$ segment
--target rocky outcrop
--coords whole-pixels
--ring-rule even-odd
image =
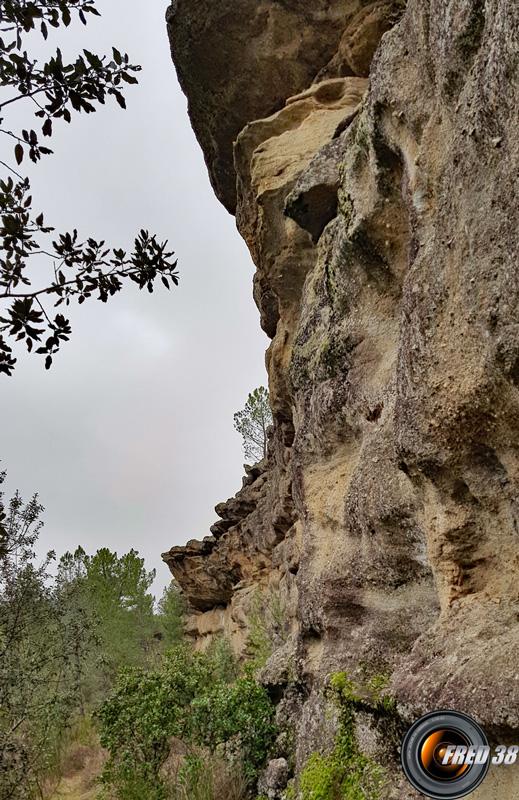
[[[175,0],[168,10],[167,19],[174,61],[182,87],[187,95],[193,127],[203,149],[212,183],[218,197],[232,213],[236,206],[236,180],[233,165],[233,143],[244,126],[251,121],[265,117],[283,107],[286,98],[306,89],[320,69],[326,70],[327,78],[339,75],[367,75],[368,64],[382,32],[388,28],[398,12],[401,2],[364,2],[360,0],[282,0],[224,0],[212,1]],[[340,44],[342,57],[336,56]]]
[[[215,635],[224,634],[232,643],[236,652],[242,656],[247,649],[251,620],[255,615],[264,615],[266,611],[263,607],[267,599],[283,610],[283,629],[289,632],[290,620],[296,618],[297,591],[295,581],[299,558],[295,512],[291,493],[292,485],[289,463],[289,449],[283,439],[292,436],[292,432],[282,425],[270,439],[268,459],[253,467],[247,467],[242,488],[235,497],[217,506],[216,511],[220,518],[211,528],[212,535],[201,541],[192,540],[183,547],[174,547],[162,556],[182,590],[190,609],[187,621],[187,631],[200,649],[206,647]]]
[[[275,426],[269,458],[252,482],[224,507],[211,541],[172,550],[166,559],[196,610],[192,630],[203,643],[202,619],[219,614],[212,630],[226,630],[244,653],[250,624],[244,594],[282,585],[289,623],[262,674],[296,725],[296,774],[311,751],[325,746],[329,730],[322,690],[329,674],[341,670],[353,677],[388,675],[400,723],[437,707],[454,707],[477,716],[490,733],[513,739],[519,732],[518,453],[519,409],[519,283],[516,258],[519,225],[517,136],[519,9],[504,0],[411,0],[404,14],[401,2],[341,3],[241,2],[241,13],[230,17],[225,0],[208,5],[178,0],[169,16],[174,57],[218,196],[233,210],[257,268],[254,291],[264,329],[272,339],[266,360]],[[388,754],[379,720],[371,719],[371,744],[388,772],[387,797],[415,797],[401,781],[394,751]],[[516,797],[517,779],[496,775],[488,796]]]

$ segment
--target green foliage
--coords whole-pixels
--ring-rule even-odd
[[[212,665],[214,672],[219,676],[219,680],[225,683],[230,683],[238,677],[239,673],[239,667],[231,646],[229,640],[223,636],[214,637],[206,651],[206,656]]]
[[[310,756],[301,775],[300,782],[301,800],[376,800],[380,797],[385,781],[384,770],[372,760],[361,753],[356,740],[354,712],[356,707],[363,702],[362,695],[345,673],[338,673],[332,676],[330,683],[330,694],[337,708],[339,716],[339,725],[332,751],[326,755],[315,753]],[[380,686],[380,681],[375,680],[375,687]]]
[[[360,701],[361,697],[355,685],[345,672],[339,672],[332,675],[329,683],[332,697],[338,702],[339,706],[341,706]]]
[[[49,555],[42,565],[36,566],[33,549],[42,525],[40,517],[43,510],[36,495],[26,504],[17,493],[6,508],[0,495],[0,800],[27,800],[35,795],[44,777],[56,769],[59,763],[62,737],[76,708],[78,689],[84,677],[85,654],[92,643],[92,634],[86,618],[74,614],[62,591],[50,579],[48,568],[53,556]],[[0,475],[0,483],[5,479]]]
[[[272,413],[270,407],[268,390],[263,387],[259,387],[249,394],[246,404],[243,410],[234,414],[234,426],[236,430],[242,437],[245,457],[256,463],[262,460],[267,455],[267,431],[272,422]]]
[[[184,599],[180,593],[178,586],[172,581],[165,589],[161,598],[158,604],[158,613],[157,617],[160,627],[160,631],[167,646],[178,643],[183,640],[184,632],[184,623],[185,603]]]
[[[259,669],[264,666],[272,653],[273,649],[271,633],[265,613],[263,598],[257,590],[252,601],[248,619],[249,629],[247,641],[247,652],[250,662],[254,669]]]
[[[255,778],[259,769],[267,758],[275,733],[275,726],[273,720],[273,706],[264,687],[257,683],[250,672],[230,684],[219,682],[205,695],[198,695],[191,703],[194,739],[197,743],[207,746],[213,752],[219,745],[230,743],[241,757],[246,777],[252,782]]]
[[[206,753],[201,754],[196,753],[188,755],[179,771],[178,778],[172,789],[172,800],[227,800],[247,800],[250,796],[239,762],[232,763],[218,756]]]
[[[142,67],[130,64],[128,55],[113,47],[111,57],[99,56],[85,48],[71,63],[64,62],[61,50],[44,62],[32,57],[27,48],[31,34],[38,30],[46,40],[49,27],[69,26],[75,14],[86,26],[88,14],[99,16],[94,0],[41,0],[37,3],[23,0],[0,0],[0,16],[7,39],[0,37],[0,75],[2,86],[12,89],[12,96],[0,103],[0,132],[13,143],[16,167],[0,162],[12,175],[0,181],[0,300],[4,309],[0,321],[0,373],[11,375],[16,365],[12,344],[7,339],[25,343],[27,350],[43,356],[46,369],[50,368],[54,356],[71,335],[70,321],[62,314],[53,314],[52,307],[76,301],[80,304],[93,296],[104,302],[121,290],[124,282],[128,280],[151,292],[158,277],[167,289],[178,283],[176,264],[166,242],[160,242],[144,229],[135,238],[132,252],[106,246],[105,241],[90,237],[79,239],[77,229],[50,237],[55,228],[45,223],[44,214],[34,211],[29,180],[17,171],[27,155],[34,164],[53,151],[41,142],[52,137],[56,123],[63,121],[70,123],[74,113],[93,113],[111,97],[124,109],[126,102],[122,89],[124,85],[138,83],[135,75]],[[31,100],[41,132],[28,127],[16,132],[5,126],[5,116],[11,109],[13,103]],[[51,259],[48,278],[40,279],[37,288],[33,283],[42,259]]]
[[[255,681],[250,672],[231,682],[228,657],[222,658],[222,647],[207,654],[195,653],[186,645],[177,645],[166,654],[162,664],[154,670],[127,670],[121,676],[113,694],[101,707],[98,715],[101,729],[101,743],[111,754],[103,775],[104,782],[115,790],[120,800],[130,800],[127,788],[133,782],[143,785],[147,782],[167,793],[167,788],[161,771],[169,752],[171,736],[195,746],[203,746],[214,752],[221,746],[227,746],[229,751],[242,761],[246,778],[252,781],[266,758],[274,736],[273,707],[264,688]]]
[[[38,569],[34,564],[34,547],[40,528],[41,507],[36,497],[26,505],[17,494],[6,509],[0,509],[0,772],[10,778],[0,782],[0,800],[33,800],[51,776],[58,778],[65,750],[71,743],[95,746],[100,728],[100,742],[110,753],[102,777],[108,796],[124,800],[213,800],[224,796],[230,800],[245,800],[269,754],[275,737],[274,707],[264,687],[255,680],[252,665],[240,673],[229,644],[224,638],[214,639],[206,653],[197,653],[181,639],[183,602],[174,584],[167,589],[155,615],[150,588],[154,577],[134,550],[121,556],[104,548],[89,556],[81,547],[61,557],[55,579],[47,575],[48,560]],[[167,770],[173,740],[181,742],[184,754],[174,780]],[[273,603],[272,618],[280,622],[281,609]],[[92,707],[101,700],[100,706],[92,725]],[[163,653],[164,642],[178,641]]]
[[[248,616],[249,630],[247,641],[247,653],[250,663],[254,669],[259,669],[264,666],[272,653],[274,648],[285,642],[288,635],[287,615],[282,601],[279,592],[272,590],[261,593],[258,589],[253,596]]]
[[[77,614],[88,618],[96,634],[96,647],[91,647],[87,655],[87,676],[81,683],[81,701],[83,706],[90,707],[104,698],[112,686],[121,667],[142,666],[153,661],[160,644],[155,635],[161,623],[155,618],[153,606],[154,600],[149,590],[156,573],[146,571],[143,561],[134,550],[120,556],[104,547],[90,557],[80,546],[74,553],[65,553],[59,562],[57,579],[62,591],[74,606]]]
[[[153,775],[157,774],[168,753],[170,736],[191,739],[192,721],[186,710],[202,687],[208,687],[213,679],[210,661],[201,655],[194,654],[186,644],[171,648],[158,669],[153,670],[133,669],[124,670],[118,680],[113,695],[103,703],[98,714],[101,725],[101,743],[113,755],[105,773],[110,779],[115,770],[119,773],[135,767],[144,774],[149,770]]]
[[[82,548],[61,557],[55,578],[48,573],[53,553],[37,567],[34,549],[42,524],[40,517],[43,510],[36,495],[26,504],[17,493],[6,507],[0,492],[0,800],[30,800],[41,795],[40,788],[49,777],[59,772],[64,747],[72,741],[95,740],[90,715],[93,705],[106,698],[122,665],[127,667],[122,684],[145,706],[149,698],[155,699],[153,677],[142,670],[143,680],[139,682],[139,668],[157,661],[163,644],[156,638],[156,631],[167,622],[168,631],[181,631],[180,607],[169,599],[159,617],[154,616],[153,598],[149,590],[155,574],[146,570],[142,559],[133,550],[121,556],[104,549],[89,557]],[[186,657],[180,661],[181,650],[172,669],[178,682],[173,688],[182,689],[181,676],[185,670],[187,698],[191,698],[194,690],[189,681],[210,684],[212,676],[207,663]],[[229,677],[233,668],[224,646],[216,645],[211,667]],[[142,774],[132,774],[133,791],[142,786],[150,770],[143,769]],[[134,797],[153,797],[151,783],[148,792]],[[128,722],[121,706],[121,724]],[[146,708],[148,724],[152,708]]]

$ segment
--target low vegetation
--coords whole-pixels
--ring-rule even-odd
[[[275,705],[256,677],[273,647],[286,637],[286,617],[279,595],[270,593],[255,596],[250,615],[249,661],[239,666],[226,639],[215,639],[205,653],[197,652],[183,639],[183,600],[174,584],[170,585],[157,605],[149,591],[155,576],[133,549],[121,556],[105,548],[90,556],[80,547],[57,560],[52,552],[39,565],[34,551],[41,528],[42,508],[36,495],[26,504],[17,493],[5,506],[0,493],[0,800],[194,800],[252,800],[261,770],[276,751]],[[332,751],[312,754],[295,784],[292,780],[285,800],[377,800],[387,779],[382,768],[360,751],[355,734],[355,714],[360,710],[384,718],[388,732],[395,719],[394,704],[387,692],[387,675],[366,668],[359,687],[344,673],[333,674],[327,692],[339,721]]]
[[[201,753],[224,756],[239,771],[240,779],[252,786],[259,769],[265,761],[274,736],[273,707],[263,687],[258,684],[249,669],[234,679],[234,670],[229,670],[230,659],[221,647],[205,654],[195,653],[187,644],[180,644],[166,652],[160,665],[156,669],[123,671],[110,698],[105,701],[98,713],[102,744],[110,754],[103,775],[103,783],[116,789],[117,797],[126,800],[141,797],[162,799],[171,797],[203,771],[205,760]],[[182,743],[184,755],[175,786],[171,786],[166,772],[173,740]]]
[[[366,706],[366,701],[345,673],[337,673],[331,677],[329,693],[338,714],[338,727],[333,748],[329,754],[314,753],[309,757],[300,779],[300,800],[378,800],[381,796],[386,779],[383,768],[373,760],[360,752],[355,733],[355,712],[358,706]],[[375,676],[366,687],[371,696],[374,711],[389,712],[391,702],[381,694],[385,684],[384,676]]]
[[[105,548],[90,556],[81,547],[61,557],[53,570],[53,552],[39,565],[34,550],[41,528],[42,508],[36,496],[26,503],[17,494],[6,506],[0,503],[0,800],[28,800],[59,797],[122,800],[214,800],[219,796],[237,800],[249,797],[260,769],[266,761],[275,736],[274,708],[264,687],[256,681],[252,665],[239,668],[226,641],[217,639],[206,653],[197,653],[183,641],[183,602],[173,583],[156,606],[150,588],[155,576],[133,550],[121,556]],[[76,760],[80,770],[84,761],[96,765],[98,773],[83,792],[70,768]]]
[[[255,669],[260,669],[266,664],[274,649],[286,641],[289,633],[289,622],[284,605],[279,592],[271,589],[264,592],[256,591],[251,602],[247,617],[249,630],[246,648],[246,652],[250,665]]]

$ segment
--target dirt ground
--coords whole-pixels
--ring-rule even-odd
[[[62,779],[54,791],[50,796],[48,800],[94,800],[98,797],[99,789],[97,782],[103,766],[105,755],[101,748],[83,745],[76,745],[69,753],[64,764]]]

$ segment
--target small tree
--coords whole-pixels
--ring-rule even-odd
[[[246,404],[243,410],[234,414],[234,427],[242,437],[245,457],[256,463],[262,460],[267,455],[267,431],[272,422],[272,414],[269,402],[269,393],[265,387],[259,387],[249,394]]]
[[[0,373],[11,375],[16,364],[12,342],[24,342],[28,351],[43,356],[47,370],[63,342],[68,341],[71,331],[70,321],[61,313],[54,314],[52,307],[76,301],[80,304],[94,296],[103,302],[121,290],[124,281],[130,280],[151,293],[158,276],[167,289],[178,282],[176,263],[166,241],[160,242],[143,228],[135,240],[132,252],[107,246],[105,241],[90,237],[80,239],[77,229],[51,237],[55,229],[46,223],[44,214],[34,211],[29,179],[5,161],[0,162],[11,174],[0,182]],[[37,30],[47,40],[49,27],[69,26],[74,14],[86,25],[88,15],[100,16],[93,0],[0,0],[0,78],[3,86],[12,89],[12,95],[0,103],[0,133],[13,142],[15,162],[19,167],[27,156],[34,164],[53,151],[41,143],[51,138],[56,122],[70,123],[74,113],[92,113],[111,96],[124,110],[126,102],[121,90],[124,85],[138,83],[135,75],[142,67],[130,64],[128,55],[113,47],[111,57],[101,57],[85,49],[72,63],[65,63],[60,48],[46,63],[33,58],[25,48],[27,35]],[[5,116],[16,102],[31,103],[41,131],[30,128],[15,131],[5,126]],[[53,261],[47,277],[40,278],[39,262],[46,259]]]
[[[78,691],[83,677],[84,655],[89,646],[91,633],[84,615],[70,613],[62,595],[47,573],[52,553],[39,566],[35,562],[34,546],[41,528],[40,516],[43,509],[36,495],[26,504],[17,493],[5,507],[0,492],[0,800],[30,800],[36,796],[40,797],[42,782],[58,763],[60,746],[66,727],[77,704]],[[2,473],[0,483],[5,479]]]
[[[158,603],[158,619],[166,646],[178,643],[182,641],[184,634],[184,626],[185,600],[181,594],[179,588],[172,580],[165,589]]]

